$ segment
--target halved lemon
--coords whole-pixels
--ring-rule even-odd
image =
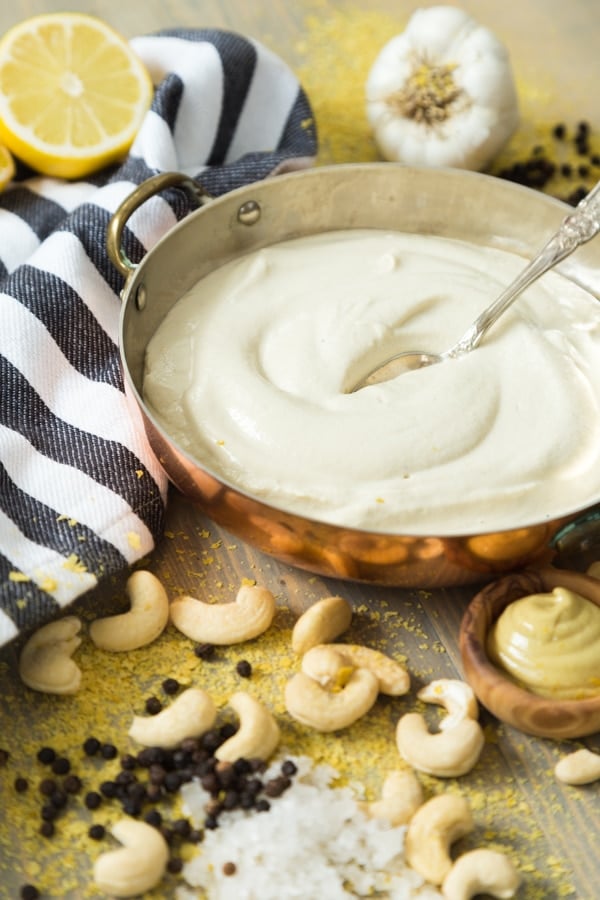
[[[123,37],[101,20],[84,14],[66,12],[35,16],[23,21],[6,32],[0,39],[0,138],[15,155],[40,173],[70,179],[79,178],[125,156],[151,103],[153,88],[148,71]]]
[[[13,180],[15,173],[15,163],[12,155],[8,149],[4,145],[0,144],[0,192]]]

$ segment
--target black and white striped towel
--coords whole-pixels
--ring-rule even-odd
[[[317,150],[310,105],[294,74],[280,58],[254,41],[223,30],[174,30],[132,39],[132,46],[148,67],[156,87],[154,103],[124,164],[77,184],[24,173],[0,197],[0,645],[9,641],[26,628],[44,623],[106,576],[125,569],[152,549],[163,528],[166,481],[124,399],[117,340],[122,280],[106,256],[105,235],[110,216],[134,186],[157,172],[176,170],[198,178],[210,194],[218,195],[249,182],[312,163]],[[138,259],[190,209],[184,191],[171,190],[145,203],[129,221],[123,245],[131,258]]]

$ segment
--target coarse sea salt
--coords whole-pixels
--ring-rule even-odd
[[[356,789],[333,786],[339,772],[330,766],[314,764],[308,756],[290,757],[299,768],[291,787],[280,797],[270,799],[271,807],[268,812],[238,810],[220,813],[218,829],[207,830],[196,855],[185,865],[182,873],[187,886],[178,889],[177,900],[204,897],[213,900],[343,900],[354,897],[377,896],[397,900],[439,900],[441,894],[406,864],[404,853],[405,826],[392,826],[383,820],[371,819],[361,809]],[[183,786],[181,793],[184,811],[197,827],[202,827],[209,794],[195,781]],[[280,759],[264,775],[265,780],[280,774]],[[223,870],[225,863],[234,863],[236,872],[227,876]]]

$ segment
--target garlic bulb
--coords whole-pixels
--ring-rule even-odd
[[[480,25],[462,10],[447,6],[435,6],[415,11],[404,32],[393,38],[385,45],[373,64],[366,83],[367,113],[379,150],[385,159],[421,166],[444,166],[478,170],[485,169],[513,133],[519,119],[517,95],[507,51],[490,30]]]

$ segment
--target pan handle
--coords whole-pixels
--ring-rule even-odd
[[[122,237],[125,226],[129,218],[144,202],[167,188],[180,186],[185,189],[199,206],[212,199],[202,186],[191,177],[177,172],[160,173],[145,180],[125,198],[112,216],[108,224],[106,241],[108,255],[115,266],[126,278],[138,267],[127,256],[122,246]]]

